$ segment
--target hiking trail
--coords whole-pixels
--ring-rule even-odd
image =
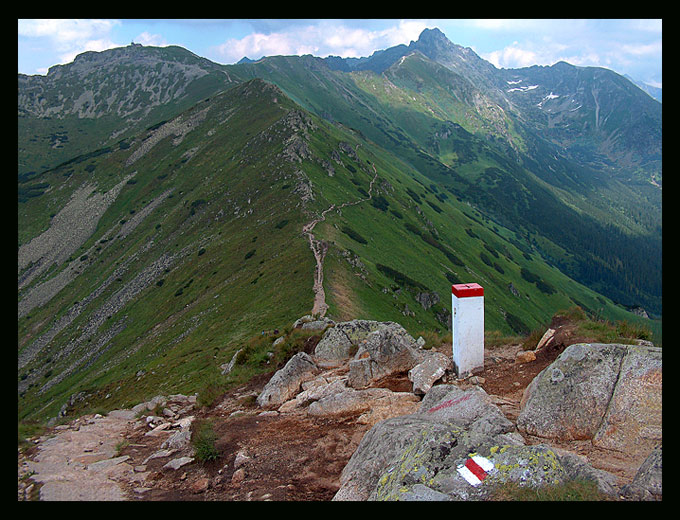
[[[378,176],[375,165],[371,164],[374,172],[374,176],[369,185],[368,193],[368,197],[351,202],[345,202],[338,206],[332,204],[322,212],[320,216],[306,224],[302,228],[302,234],[307,236],[310,244],[310,248],[315,257],[316,263],[313,286],[314,294],[314,302],[311,314],[321,317],[325,316],[328,306],[325,300],[325,292],[323,286],[323,262],[328,249],[328,243],[322,240],[316,239],[313,233],[313,230],[317,223],[325,220],[327,213],[334,210],[338,211],[345,207],[357,205],[372,199],[372,192],[374,183]]]

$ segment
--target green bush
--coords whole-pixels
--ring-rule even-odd
[[[506,313],[505,320],[512,330],[516,333],[522,335],[526,335],[530,333],[529,327],[518,317],[510,313]]]
[[[540,278],[529,270],[524,267],[521,267],[520,272],[521,276],[527,281],[531,283],[535,283],[541,280],[540,279]]]
[[[367,244],[367,240],[357,232],[351,228],[345,225],[341,229],[343,233],[344,233],[354,240],[362,244]]]
[[[389,205],[389,203],[385,197],[381,195],[378,195],[373,198],[372,203],[373,206],[382,211],[386,211]]]
[[[394,280],[397,284],[415,289],[420,289],[426,291],[430,291],[427,287],[397,270],[383,264],[377,263],[376,266],[378,270],[388,277]]]

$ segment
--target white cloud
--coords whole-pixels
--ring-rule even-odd
[[[18,33],[20,36],[39,37],[46,37],[60,45],[66,45],[78,42],[93,40],[93,36],[105,34],[109,34],[112,28],[120,23],[118,20],[89,20],[67,19],[34,19],[30,20],[18,20]]]
[[[61,63],[66,63],[72,61],[79,54],[86,51],[101,51],[122,45],[111,40],[111,31],[121,23],[116,20],[87,20],[65,19],[34,19],[30,20],[18,20],[18,33],[19,37],[29,38],[38,41],[56,53]]]
[[[427,26],[424,21],[410,20],[395,21],[395,25],[382,29],[370,30],[360,26],[352,27],[341,21],[322,20],[317,23],[271,33],[256,32],[239,39],[229,39],[214,50],[226,63],[232,63],[245,56],[256,60],[263,56],[312,54],[321,57],[336,55],[344,58],[367,56],[379,49],[385,49],[400,44],[407,44],[412,40],[416,40],[420,34]]]
[[[217,48],[219,55],[229,62],[237,60],[245,56],[254,59],[258,59],[263,56],[268,55],[279,55],[304,54],[309,47],[300,42],[296,35],[288,33],[274,33],[270,34],[256,33],[252,33],[240,39],[229,39]]]
[[[152,34],[146,31],[144,31],[133,39],[134,43],[141,44],[147,46],[156,46],[161,47],[169,45],[165,38],[161,35],[157,34]]]
[[[539,58],[536,52],[529,49],[523,48],[517,42],[513,42],[513,44],[502,49],[487,54],[482,57],[494,65],[499,68],[517,68],[530,66],[539,63]]]
[[[92,51],[99,52],[120,46],[121,45],[108,39],[100,39],[98,40],[91,40],[85,41],[60,53],[59,56],[61,63],[69,63],[73,61],[77,55],[87,51]]]
[[[643,44],[625,44],[621,46],[621,51],[624,53],[633,55],[638,57],[648,55],[661,54],[662,50],[662,43],[660,40],[654,42]]]

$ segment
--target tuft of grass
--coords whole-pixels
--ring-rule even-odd
[[[210,378],[199,390],[197,396],[197,406],[204,408],[208,408],[214,405],[216,401],[222,397],[226,390],[223,384],[214,378]]]
[[[192,443],[196,460],[202,463],[210,462],[219,458],[220,454],[216,446],[217,435],[215,431],[212,421],[205,420],[198,423],[195,427],[192,437]]]
[[[496,330],[489,330],[484,332],[484,344],[485,348],[491,348],[506,345],[522,343],[523,339],[521,336],[509,335],[504,334],[500,331]]]
[[[522,338],[520,342],[523,350],[532,350],[536,348],[539,342],[545,333],[545,328],[539,328],[531,331],[530,334]]]
[[[584,320],[578,324],[578,332],[584,335],[593,336],[595,341],[605,343],[635,343],[635,340],[640,339],[651,340],[653,335],[651,331],[646,325],[639,323],[631,323],[625,320],[616,322],[612,322],[608,320]]]
[[[30,447],[32,444],[29,439],[41,436],[47,430],[46,425],[35,420],[24,420],[18,422],[18,445],[20,449]]]

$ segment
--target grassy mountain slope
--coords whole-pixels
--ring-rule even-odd
[[[202,101],[176,117],[38,175],[40,192],[19,202],[18,386],[20,419],[55,417],[64,404],[84,398],[90,406],[114,407],[129,405],[158,393],[193,392],[225,379],[219,369],[242,347],[261,371],[273,369],[266,352],[246,348],[261,331],[284,330],[313,307],[315,259],[302,226],[322,217],[314,228],[315,238],[325,243],[324,282],[329,318],[363,318],[400,321],[412,334],[447,327],[451,283],[477,281],[485,286],[487,330],[524,334],[548,320],[556,310],[577,304],[596,315],[630,319],[632,315],[548,265],[521,236],[459,199],[453,187],[437,184],[403,160],[346,126],[332,124],[302,109],[276,86],[255,78]],[[275,364],[286,353],[273,348]]]
[[[301,198],[295,190],[298,181],[289,161],[281,160],[285,140],[296,124],[283,118],[292,107],[280,93],[261,84],[245,84],[240,88],[201,104],[167,124],[137,136],[127,147],[51,171],[41,177],[54,188],[20,206],[20,222],[30,223],[36,217],[46,226],[48,217],[35,208],[44,208],[85,184],[94,184],[97,190],[109,192],[117,184],[124,181],[122,190],[97,221],[96,230],[79,245],[74,243],[69,258],[53,266],[20,292],[19,352],[20,386],[26,403],[45,405],[52,415],[80,384],[97,387],[111,383],[135,386],[136,393],[199,383],[206,367],[215,368],[213,356],[234,341],[307,312],[312,295],[310,276],[314,262],[299,232],[303,219]],[[51,295],[48,304],[28,309],[20,304],[34,292]],[[134,374],[141,370],[151,373],[155,369],[157,374],[136,383]],[[61,275],[61,291],[54,290],[48,283]],[[265,136],[273,138],[273,146],[260,146]],[[39,411],[21,405],[22,414]],[[272,97],[278,97],[284,105],[272,102]]]
[[[448,187],[461,199],[473,205],[488,217],[521,235],[549,261],[574,278],[629,306],[641,305],[656,314],[661,314],[661,191],[647,182],[625,182],[620,178],[576,161],[553,143],[537,136],[524,120],[517,118],[456,73],[415,51],[401,58],[381,74],[365,70],[348,74],[329,69],[325,61],[311,56],[266,58],[255,63],[233,66],[234,73],[243,76],[263,77],[275,83],[305,107],[330,120],[342,122],[400,158],[440,187]]]
[[[52,66],[47,75],[30,76],[19,74],[18,81],[18,172],[21,177],[34,175],[79,155],[111,145],[152,125],[175,116],[201,100],[237,81],[225,74],[221,66],[177,46],[159,48],[135,45],[100,52],[88,52],[78,55],[72,64]]]
[[[641,305],[654,314],[661,315],[661,234],[660,107],[627,81],[610,71],[561,65],[499,71],[470,51],[448,41],[438,30],[427,30],[409,46],[399,46],[358,61],[282,55],[233,66],[220,66],[178,47],[156,48],[136,45],[104,52],[81,54],[72,65],[54,67],[46,77],[19,77],[19,199],[40,195],[46,186],[34,178],[39,172],[78,155],[109,146],[115,148],[124,137],[170,118],[200,99],[248,78],[261,77],[279,86],[296,103],[330,121],[340,122],[390,151],[435,182],[453,188],[458,196],[497,222],[518,232],[540,249],[543,256],[571,276],[627,306]],[[618,108],[631,105],[635,111]]]

